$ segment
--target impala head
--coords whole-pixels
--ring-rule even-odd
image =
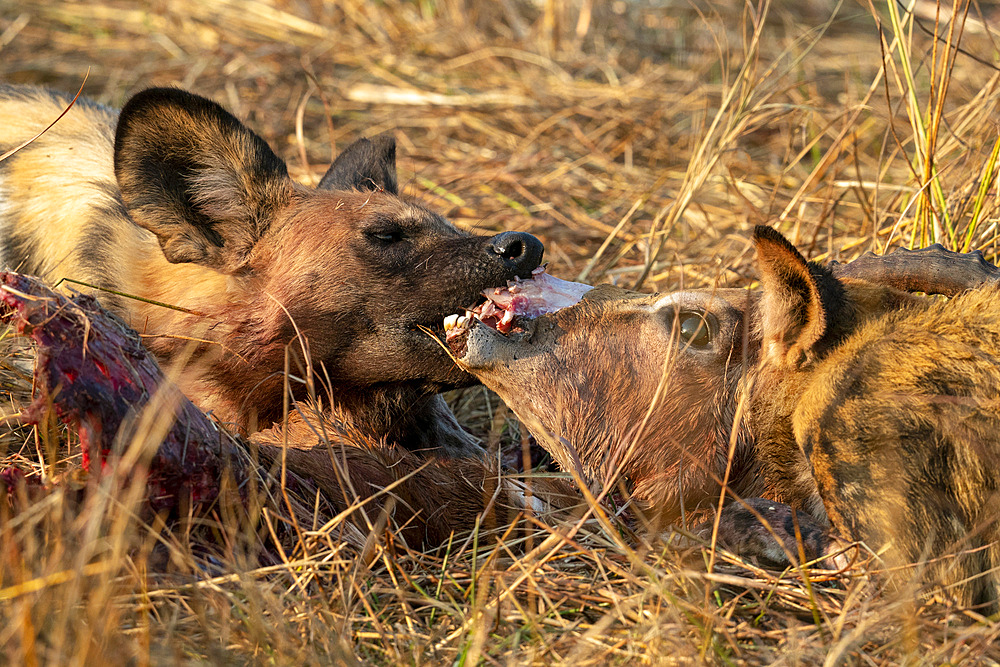
[[[717,495],[726,464],[738,401],[738,387],[759,345],[747,337],[746,314],[751,296],[744,290],[722,289],[658,295],[638,294],[605,284],[586,293],[579,303],[533,319],[515,318],[513,330],[507,336],[476,319],[459,335],[452,336],[452,349],[461,353],[460,365],[500,395],[565,470],[579,469],[588,482],[600,485],[619,478],[664,521],[680,515],[682,501],[688,511]],[[742,439],[738,444],[734,465],[740,469],[749,464]]]

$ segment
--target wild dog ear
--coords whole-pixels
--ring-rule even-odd
[[[135,222],[156,235],[167,260],[174,263],[192,262],[231,273],[243,265],[251,248],[265,232],[275,211],[287,203],[292,191],[286,167],[263,140],[215,102],[178,89],[154,88],[137,93],[122,109],[116,133],[114,168],[125,206]]]
[[[757,264],[763,289],[762,310],[763,358],[768,362],[783,367],[797,367],[807,362],[815,346],[824,336],[828,330],[829,308],[824,302],[821,281],[823,277],[820,268],[809,264],[790,242],[776,230],[765,226],[755,226],[752,238],[757,251]]]
[[[398,195],[396,164],[396,141],[390,134],[381,134],[371,139],[363,138],[357,140],[344,149],[330,167],[319,183],[318,188],[330,190],[350,190],[375,191],[379,190]]]

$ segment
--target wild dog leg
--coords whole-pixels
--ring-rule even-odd
[[[475,459],[422,457],[404,448],[373,439],[336,423],[334,416],[309,411],[303,406],[282,427],[256,433],[250,438],[258,447],[263,461],[272,463],[275,470],[283,463],[291,470],[308,479],[338,513],[364,502],[364,512],[372,523],[385,513],[399,529],[395,534],[412,547],[431,547],[446,544],[453,533],[468,532],[478,524],[485,529],[503,529],[515,522],[526,509],[533,515],[568,514],[567,510],[580,504],[581,499],[572,482],[540,476],[528,482],[502,473],[496,463]],[[365,527],[364,515],[359,510],[351,519],[361,527]]]
[[[6,318],[12,322],[16,331],[32,338],[38,344],[35,371],[35,397],[24,415],[29,423],[40,423],[51,405],[61,422],[77,426],[83,450],[83,468],[102,467],[118,442],[124,441],[139,415],[157,392],[171,392],[162,403],[163,408],[174,409],[173,422],[148,464],[148,501],[154,510],[173,508],[181,502],[210,503],[217,497],[224,471],[229,470],[237,482],[244,480],[247,473],[232,440],[186,398],[166,382],[162,372],[133,330],[102,308],[94,298],[82,294],[69,298],[57,293],[37,279],[5,271],[0,274],[0,298]]]

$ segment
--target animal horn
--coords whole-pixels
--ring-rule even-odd
[[[837,278],[856,278],[889,286],[906,291],[953,296],[962,292],[1000,281],[1000,268],[986,261],[981,251],[962,253],[948,250],[938,243],[928,247],[914,250],[898,249],[888,255],[882,256],[869,252],[846,264],[834,261],[828,266]]]

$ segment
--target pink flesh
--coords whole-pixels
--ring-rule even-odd
[[[543,266],[533,270],[532,279],[509,281],[506,288],[499,287],[482,292],[488,301],[472,312],[479,320],[505,334],[510,332],[515,316],[533,318],[574,305],[580,301],[585,293],[592,289],[591,285],[562,280],[547,274]]]

